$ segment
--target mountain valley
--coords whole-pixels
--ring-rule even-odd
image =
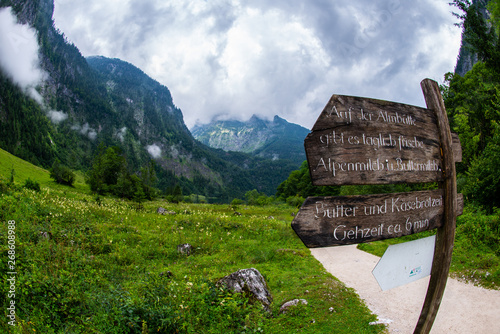
[[[293,153],[294,159],[281,159],[290,152],[276,153],[280,147],[288,147],[283,138],[271,141],[253,149],[242,148],[232,151],[209,147],[195,139],[184,123],[182,112],[175,104],[169,89],[151,78],[138,68],[124,61],[99,56],[84,58],[76,46],[67,41],[63,33],[55,27],[52,17],[54,6],[53,0],[1,0],[0,7],[10,7],[17,18],[18,24],[29,25],[37,35],[39,68],[43,78],[35,87],[23,87],[15,82],[16,75],[0,68],[0,147],[21,158],[46,168],[50,167],[56,159],[73,169],[85,172],[89,169],[99,145],[119,147],[133,172],[137,172],[151,160],[155,162],[158,188],[164,192],[169,192],[177,185],[181,186],[183,193],[204,195],[212,201],[229,201],[233,198],[242,197],[248,191],[254,189],[273,196],[277,187],[305,158],[303,154]],[[275,122],[290,126],[285,120],[275,117]],[[15,56],[16,46],[14,42],[12,51]]]

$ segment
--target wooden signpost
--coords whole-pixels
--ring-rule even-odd
[[[414,333],[429,333],[439,307],[447,280],[453,245],[456,217],[462,213],[463,199],[456,192],[456,180],[455,163],[461,161],[461,149],[457,136],[451,137],[446,111],[436,82],[426,78],[421,84],[428,109],[386,101],[357,97],[333,95],[316,122],[304,142],[312,183],[318,186],[439,182],[439,190],[374,195],[331,197],[307,197],[291,226],[308,248],[353,244],[403,236],[437,228],[436,243],[430,281],[425,301]]]

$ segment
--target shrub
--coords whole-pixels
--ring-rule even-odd
[[[59,160],[56,160],[52,166],[50,170],[50,176],[56,183],[72,186],[75,180],[75,175],[72,170],[68,167],[63,165],[61,165]]]
[[[297,195],[295,196],[290,196],[286,199],[286,203],[291,206],[299,208],[297,207],[300,207],[302,205],[305,199],[302,197]]]
[[[39,183],[29,178],[25,181],[24,188],[25,188],[36,191],[40,191],[40,187]]]
[[[244,201],[238,198],[234,198],[230,204],[230,205],[233,210],[237,210],[238,206],[244,203]]]
[[[494,207],[500,207],[500,127],[499,127],[494,137],[486,146],[486,147],[480,156],[473,161],[467,173],[467,180],[463,189],[464,194],[470,199],[478,203],[488,209],[489,213],[492,213]]]

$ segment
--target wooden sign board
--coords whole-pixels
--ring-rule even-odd
[[[404,236],[437,228],[441,226],[443,221],[443,190],[438,190],[403,193],[381,194],[361,196],[310,197],[306,199],[292,223],[292,227],[305,245],[310,248],[362,243]],[[457,214],[461,214],[463,209],[463,198],[459,196],[457,206],[458,210]]]
[[[306,138],[304,144],[313,185],[377,184],[434,182],[443,180],[439,133],[435,112],[424,108],[392,102],[373,99],[338,95],[333,95],[315,123],[311,133]],[[461,152],[457,152],[456,161],[461,156]],[[455,145],[457,151],[460,145]]]
[[[455,231],[456,217],[461,211],[463,199],[457,195],[455,162],[461,161],[461,150],[459,142],[451,134],[445,107],[437,82],[425,78],[421,84],[428,109],[387,101],[349,96],[333,95],[319,117],[304,143],[313,185],[347,185],[440,182],[440,190],[408,193],[342,197],[313,197],[306,200],[292,223],[293,229],[308,247],[317,247],[373,241],[410,234],[437,228],[435,248],[428,290],[414,334],[429,334],[440,304],[446,284],[450,265]]]

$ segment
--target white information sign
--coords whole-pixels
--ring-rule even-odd
[[[395,245],[390,245],[372,272],[379,285],[383,291],[407,284],[430,275],[433,259],[435,243],[435,236],[429,237]]]

